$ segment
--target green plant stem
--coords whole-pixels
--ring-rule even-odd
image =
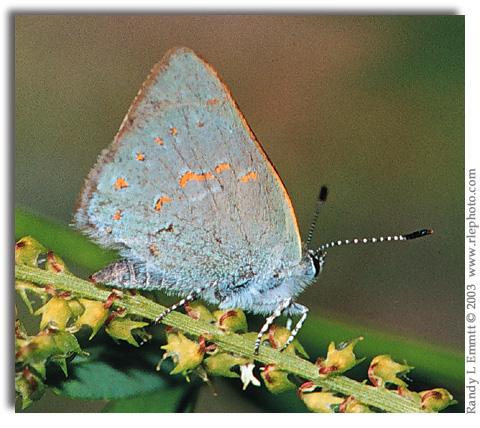
[[[306,360],[279,351],[268,347],[261,347],[258,355],[253,357],[254,341],[238,334],[228,333],[211,324],[174,311],[169,314],[162,320],[163,324],[168,325],[195,336],[208,335],[210,340],[226,351],[241,355],[250,356],[264,365],[275,364],[282,370],[296,375],[303,379],[313,381],[321,387],[353,397],[365,404],[370,405],[387,412],[403,413],[424,412],[412,402],[386,389],[378,388],[363,384],[343,376],[335,376],[327,378],[318,376],[318,367]],[[78,278],[70,274],[58,274],[25,265],[16,265],[15,270],[15,276],[16,280],[34,283],[43,286],[50,284],[63,291],[70,291],[76,296],[101,301],[105,301],[110,295],[111,291],[99,288],[95,284]],[[125,292],[121,299],[115,299],[115,307],[124,308],[131,314],[137,315],[153,321],[167,308],[150,300],[139,294],[132,296]]]

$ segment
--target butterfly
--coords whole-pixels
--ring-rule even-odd
[[[280,315],[299,318],[282,350],[291,343],[307,317],[308,308],[297,302],[297,298],[321,271],[325,260],[325,251],[332,243],[313,250],[302,244],[292,203],[278,174],[252,132],[230,93],[213,68],[188,48],[174,48],[154,68],[135,99],[110,147],[103,152],[87,178],[75,217],[76,226],[101,246],[118,249],[123,258],[91,276],[95,281],[122,288],[153,290],[163,290],[182,299],[159,316],[158,320],[192,299],[202,299],[223,309],[237,308],[267,317],[257,337],[253,353],[258,354],[262,337]],[[391,238],[403,240],[431,234],[429,229]],[[326,189],[322,188],[319,199],[319,207],[326,199]]]

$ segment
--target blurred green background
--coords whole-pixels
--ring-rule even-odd
[[[299,298],[315,314],[352,325],[364,326],[396,333],[408,339],[464,352],[464,16],[253,16],[206,15],[108,16],[15,16],[15,204],[68,225],[72,218],[79,192],[99,153],[111,142],[129,106],[153,65],[172,47],[184,45],[193,49],[217,69],[283,180],[294,205],[303,239],[308,233],[319,187],[325,183],[330,189],[328,202],[322,211],[313,241],[314,247],[331,240],[403,233],[426,227],[436,230],[433,236],[407,243],[343,247],[330,250],[321,279]],[[212,400],[208,387],[197,404],[196,411],[239,411],[238,402],[233,406],[218,382],[219,397]],[[44,401],[31,411],[52,410]]]

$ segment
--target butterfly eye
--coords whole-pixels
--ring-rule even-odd
[[[314,277],[316,277],[321,273],[325,259],[326,255],[326,253],[324,253],[320,250],[316,251],[312,250],[308,250],[308,257],[309,257],[313,267],[314,271]]]
[[[315,256],[311,258],[313,259],[312,260],[315,268],[315,275],[313,276],[317,277],[319,274],[321,270],[321,267],[319,259]]]

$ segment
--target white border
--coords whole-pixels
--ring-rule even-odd
[[[4,97],[1,106],[0,117],[3,134],[1,180],[1,194],[5,198],[1,215],[4,237],[13,236],[13,146],[13,72],[14,14],[31,13],[148,13],[156,12],[169,13],[284,13],[307,14],[388,14],[453,13],[466,16],[466,56],[467,60],[466,85],[466,170],[479,167],[479,136],[480,118],[478,104],[480,97],[480,85],[478,61],[479,51],[480,7],[476,1],[420,1],[405,0],[386,6],[385,1],[351,1],[319,2],[298,0],[294,2],[246,0],[239,2],[209,1],[199,2],[176,0],[172,9],[170,2],[138,0],[134,2],[122,0],[111,1],[85,0],[81,2],[49,1],[9,1],[2,2],[2,42],[3,62],[1,70]],[[14,384],[8,377],[12,376],[11,356],[2,351],[1,358],[4,377],[1,390],[6,418],[23,418],[21,424],[39,424],[44,419],[51,427],[66,424],[71,427],[83,426],[90,421],[96,424],[104,423],[117,427],[150,423],[155,426],[190,422],[196,426],[202,425],[229,426],[232,422],[232,414],[216,414],[213,418],[203,415],[152,415],[145,415],[77,414],[73,417],[69,414],[14,414],[11,405],[11,391],[6,389]],[[5,291],[2,301],[4,327],[1,344],[12,340],[10,298],[12,294]],[[13,242],[9,239],[3,239],[0,257],[0,271],[11,273],[13,266]],[[250,422],[255,418],[255,424],[273,426],[278,415],[265,414],[259,415],[235,414],[235,424]],[[324,419],[329,415],[289,415],[297,423],[300,416],[305,424],[332,423]],[[375,417],[387,417],[389,426],[402,426],[415,415],[396,415],[392,417],[377,415]],[[351,423],[348,416],[334,415],[336,425]],[[447,419],[462,417],[462,415],[442,414],[442,423],[448,423]],[[2,290],[12,286],[9,274],[2,284]],[[480,419],[477,412],[468,422]],[[11,346],[2,346],[4,350],[11,351]],[[281,422],[289,423],[284,414]],[[193,418],[189,422],[184,418]]]

